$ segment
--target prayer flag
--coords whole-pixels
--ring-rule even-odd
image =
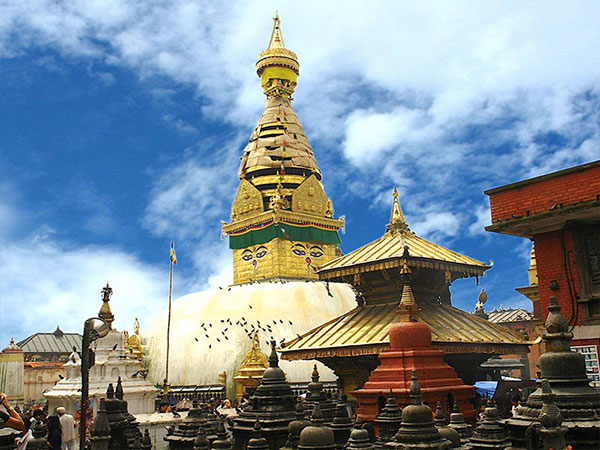
[[[177,261],[174,246],[174,242],[172,239],[170,247],[170,258],[171,262],[175,265],[177,265]]]
[[[326,288],[326,289],[328,296],[333,297],[333,295],[330,290],[329,282],[327,281],[325,286]]]

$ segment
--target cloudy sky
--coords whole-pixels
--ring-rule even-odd
[[[481,286],[489,292],[489,306],[530,306],[514,289],[527,284],[529,241],[485,232],[483,227],[490,222],[488,200],[483,190],[600,158],[600,69],[599,1],[305,2],[100,1],[7,1],[0,3],[0,171],[0,346],[38,331],[80,330],[84,319],[98,311],[101,287],[109,280],[114,289],[112,305],[118,328],[132,328],[133,316],[140,316],[142,327],[167,304],[169,241],[174,238],[180,263],[175,272],[175,296],[231,282],[231,257],[226,240],[220,240],[220,220],[227,220],[238,182],[237,173],[241,152],[265,105],[254,66],[258,53],[268,45],[274,11],[279,9],[286,46],[298,54],[302,68],[294,104],[324,175],[324,184],[338,214],[347,216],[342,248],[345,253],[382,235],[389,217],[392,186],[397,185],[407,221],[414,232],[452,249],[495,264],[478,287],[472,279],[454,283],[453,303],[471,311]]]

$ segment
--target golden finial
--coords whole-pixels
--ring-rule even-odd
[[[273,16],[274,25],[272,33],[269,44],[268,49],[279,48],[285,48],[280,26],[280,19],[277,10],[274,17]]]
[[[391,224],[398,222],[400,222],[404,223],[404,217],[399,203],[398,196],[399,198],[398,192],[396,187],[394,187],[393,194],[393,203],[390,221]]]
[[[411,284],[411,272],[407,264],[404,263],[401,270],[401,277],[403,284],[403,289],[400,303],[398,308],[398,312],[400,316],[400,321],[407,322],[415,319],[419,313],[419,309],[413,294]]]
[[[394,187],[393,194],[393,202],[390,220],[390,222],[387,226],[387,230],[393,234],[397,233],[400,230],[408,228],[405,221],[400,205],[398,198],[398,192],[396,187]]]
[[[294,91],[297,81],[297,77],[299,73],[299,64],[297,55],[293,52],[285,48],[280,25],[280,19],[277,11],[273,18],[274,24],[268,48],[259,54],[259,58],[256,64],[257,74],[261,79],[261,85],[265,94],[269,97],[277,97],[290,99]]]

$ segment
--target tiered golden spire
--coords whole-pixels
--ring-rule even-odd
[[[335,246],[340,243],[337,231],[344,226],[343,218],[334,219],[332,202],[327,198],[321,183],[321,173],[317,164],[312,147],[292,106],[292,97],[299,73],[299,62],[296,54],[285,47],[279,15],[275,14],[273,27],[267,50],[260,52],[256,67],[266,99],[266,107],[243,153],[239,171],[240,185],[232,206],[231,223],[223,222],[222,229],[230,237],[230,246],[234,251],[234,284],[277,277],[309,278],[318,279],[315,268],[337,256]]]
[[[414,298],[411,283],[411,272],[407,264],[405,262],[401,270],[401,278],[403,283],[403,287],[401,299],[398,309],[398,312],[400,316],[400,320],[404,322],[414,320],[419,313],[419,308]]]
[[[269,43],[268,49],[277,48],[285,48],[283,38],[280,27],[280,21],[277,10],[274,17],[273,16],[274,25],[273,29]]]

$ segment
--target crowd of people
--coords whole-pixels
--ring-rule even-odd
[[[15,440],[16,450],[23,450],[27,448],[28,442],[34,438],[33,429],[44,429],[49,449],[76,450],[77,438],[76,422],[72,415],[66,413],[65,408],[61,407],[56,408],[53,414],[49,415],[41,409],[35,409],[29,414],[19,414],[10,404],[7,397],[4,393],[0,393],[0,403],[5,411],[0,410],[0,428],[8,427],[21,433]]]

